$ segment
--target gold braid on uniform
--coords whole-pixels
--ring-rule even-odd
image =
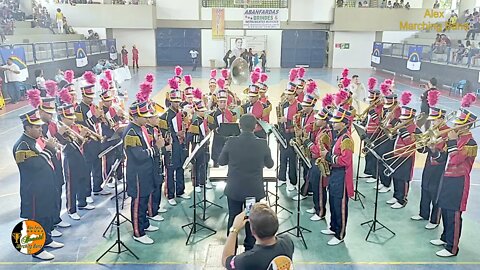
[[[31,150],[19,150],[15,152],[15,160],[17,164],[22,163],[29,158],[38,156],[39,155],[35,152]]]
[[[342,151],[347,150],[349,150],[353,152],[354,150],[354,143],[352,139],[348,138],[346,139],[345,139],[341,142],[341,146],[340,147]]]
[[[124,146],[125,148],[129,147],[133,147],[142,146],[141,141],[139,137],[135,135],[126,135],[124,141]]]
[[[466,145],[463,147],[463,151],[464,151],[466,156],[469,157],[476,157],[477,153],[478,146],[476,145]]]
[[[188,132],[194,134],[200,134],[200,130],[198,126],[194,125],[190,125],[188,129]]]
[[[214,124],[214,117],[211,115],[207,115],[207,123],[210,124]]]
[[[166,120],[160,119],[158,124],[158,128],[162,129],[163,130],[168,130],[168,124]]]

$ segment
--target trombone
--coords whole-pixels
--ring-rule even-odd
[[[86,140],[83,136],[79,134],[67,125],[61,121],[58,121],[58,124],[62,127],[66,129],[67,134],[71,139],[75,139],[82,143],[83,142]]]
[[[103,141],[103,136],[93,131],[87,127],[81,124],[78,124],[77,122],[77,126],[82,130],[86,129],[86,137],[90,138],[96,141]]]
[[[367,116],[369,111],[381,102],[383,101],[381,100],[383,99],[379,98],[378,99],[371,103],[370,104],[361,114],[358,114],[356,115],[357,121],[363,122]]]

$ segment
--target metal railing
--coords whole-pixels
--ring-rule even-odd
[[[213,7],[236,8],[243,8],[247,7],[254,8],[288,8],[288,0],[231,0],[202,0],[202,7],[208,8],[209,7]]]
[[[80,40],[66,41],[50,42],[28,43],[22,43],[7,45],[1,45],[0,48],[12,49],[21,47],[25,50],[26,63],[27,65],[66,59],[75,58],[76,56],[74,48],[74,43],[77,42],[82,41],[86,43],[86,54],[90,55],[109,52],[106,43],[106,39],[101,39],[99,40]],[[0,64],[5,64],[0,57]]]
[[[445,46],[423,45],[408,44],[383,42],[383,46],[382,55],[407,59],[410,46],[422,46],[422,52],[421,61],[448,65],[452,65],[466,67],[468,68],[473,67],[480,67],[480,48],[472,48],[465,56],[460,56],[457,52],[457,48],[454,48]]]

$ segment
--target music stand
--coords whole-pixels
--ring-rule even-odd
[[[193,234],[195,234],[202,229],[206,229],[212,232],[204,238],[207,238],[212,235],[216,234],[216,230],[213,229],[201,223],[197,222],[196,206],[197,206],[196,198],[196,194],[194,194],[193,199],[193,218],[192,222],[186,224],[181,227],[183,229],[186,227],[190,227],[190,231],[187,237],[186,244],[187,245],[188,245],[190,238]],[[199,143],[198,143],[190,155],[188,156],[183,165],[183,169],[185,170],[187,168],[188,164],[192,162],[201,147],[209,140],[213,133],[211,132]],[[195,187],[195,181],[193,181],[194,177],[192,180],[192,183]],[[201,228],[197,230],[197,226]],[[193,168],[195,167],[194,165]],[[205,212],[205,207],[204,210]]]
[[[99,159],[101,159],[106,155],[112,151],[119,146],[123,144],[123,141],[116,133],[109,139],[106,140],[109,141],[120,139],[120,140],[117,144],[109,146],[108,148],[101,152],[98,156]],[[117,193],[109,199],[111,200],[116,199],[119,195],[123,195],[122,198],[122,202],[121,209],[124,209],[124,205],[126,198],[126,188],[125,179],[122,180],[123,187],[122,191],[117,194]],[[107,177],[101,185],[102,189],[108,182],[109,178]],[[119,180],[115,178],[114,180]],[[105,231],[104,235],[107,232]]]
[[[381,162],[385,165],[386,169],[390,167],[388,163],[373,149],[366,145],[366,149],[371,153],[374,155],[377,160],[376,182],[377,187],[376,190],[375,200],[374,207],[374,214],[373,219],[365,222],[361,223],[361,226],[371,223],[369,231],[364,241],[368,241],[369,235],[370,237],[371,232],[375,232],[380,229],[384,228],[387,230],[391,233],[395,236],[395,233],[390,229],[384,225],[377,219],[378,206],[378,202],[379,188],[378,190],[380,180],[379,175],[379,169],[378,163]],[[381,226],[377,229],[377,224]]]
[[[366,144],[365,140],[369,140],[366,134],[365,128],[357,123],[353,123],[353,125],[356,131],[359,136],[361,141],[359,145],[359,148],[357,162],[356,175],[355,188],[354,193],[355,191],[354,201],[358,201],[360,202],[363,209],[365,209],[362,199],[362,197],[365,198],[365,195],[358,191],[359,178],[360,164],[361,157],[362,147],[363,144],[367,145]]]
[[[298,181],[297,183],[298,187],[297,200],[297,225],[289,229],[278,234],[279,235],[280,235],[284,233],[289,233],[297,237],[300,237],[306,249],[308,249],[302,231],[311,232],[311,231],[305,228],[300,225],[300,190],[301,189],[300,182],[301,176],[300,171],[301,161],[302,161],[306,164],[309,169],[312,167],[309,159],[304,156],[304,155],[296,143],[295,143],[291,145],[293,146],[292,147],[296,153],[298,168],[297,173]],[[296,230],[296,234],[291,233],[292,230]]]
[[[240,135],[241,132],[238,123],[221,123],[218,129],[218,134],[225,137],[229,137],[236,136]]]
[[[270,130],[272,134],[273,134],[277,141],[277,155],[276,159],[277,163],[276,172],[277,178],[279,173],[280,153],[280,147],[282,147],[286,149],[288,147],[288,143],[287,141],[282,135],[278,129],[276,125],[272,125]],[[278,180],[275,186],[276,191],[275,194],[275,201],[274,208],[275,206],[275,211],[278,215],[278,207],[292,214],[292,211],[291,211],[279,204],[279,191]]]
[[[119,254],[123,252],[127,251],[133,255],[139,261],[139,257],[129,249],[121,239],[120,228],[120,216],[121,216],[130,222],[124,215],[119,212],[119,208],[118,199],[115,199],[115,207],[116,213],[114,217],[105,231],[103,235],[104,236],[107,230],[112,226],[116,226],[117,239],[114,244],[103,253],[96,261],[98,263],[108,252]],[[111,169],[107,178],[108,180],[111,176],[115,182],[115,194],[118,195],[118,185],[116,177],[116,171],[120,163],[121,163],[119,159],[116,159],[115,163],[112,165]],[[118,250],[111,250],[115,248],[116,246]],[[125,248],[122,251],[122,246]]]

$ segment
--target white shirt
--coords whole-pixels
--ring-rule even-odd
[[[8,64],[1,67],[9,69],[4,71],[5,75],[6,82],[20,82],[22,81],[22,77],[18,74],[17,74],[12,71],[16,71],[20,72],[20,68],[16,64],[12,63],[13,64],[9,65]]]
[[[45,79],[42,77],[37,77],[36,79],[36,83],[37,87],[42,88],[40,89],[44,89],[46,88],[45,85]]]
[[[194,50],[190,50],[189,54],[190,53],[191,54],[191,58],[197,58],[199,53],[197,52],[199,51]]]

